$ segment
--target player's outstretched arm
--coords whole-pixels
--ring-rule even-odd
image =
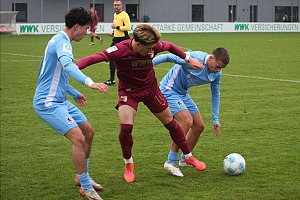
[[[77,67],[81,70],[89,66],[100,62],[107,61],[108,61],[104,54],[102,52],[98,52],[100,53],[97,53],[93,55],[84,57],[84,58],[79,59],[76,63]]]
[[[66,56],[64,56],[60,58],[60,62],[62,63],[63,68],[71,77],[85,85],[93,89],[99,90],[101,92],[106,94],[108,91],[108,87],[106,84],[102,83],[94,83],[92,79],[83,74],[79,69],[73,62],[72,64],[72,60]]]
[[[184,60],[177,56],[171,53],[167,54],[165,54],[159,55],[153,58],[152,62],[153,64],[153,66],[155,66],[162,63],[169,62],[175,63],[180,65],[184,65],[186,62]]]
[[[157,44],[162,46],[162,51],[168,50],[171,54],[172,53],[185,60],[191,68],[195,69],[200,68],[202,71],[204,68],[204,66],[202,62],[196,59],[190,57],[190,55],[184,52],[177,46],[170,42],[165,41],[161,41],[161,42]]]

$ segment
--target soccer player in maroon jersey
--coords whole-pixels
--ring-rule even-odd
[[[103,39],[98,36],[95,32],[96,32],[96,28],[99,22],[99,20],[97,12],[95,8],[93,7],[90,8],[90,13],[92,18],[92,22],[90,26],[90,38],[91,42],[90,45],[94,45],[94,37],[100,41],[100,45],[102,44],[103,40]]]
[[[119,99],[117,106],[120,122],[120,130],[119,137],[125,164],[125,168],[124,175],[125,181],[129,183],[134,181],[135,177],[134,172],[134,165],[132,155],[133,138],[132,134],[134,118],[136,114],[139,102],[143,102],[148,108],[162,123],[168,130],[172,139],[182,151],[185,156],[185,162],[193,166],[198,170],[201,171],[206,169],[206,165],[193,157],[183,132],[181,128],[174,119],[169,108],[167,101],[159,89],[152,62],[153,57],[160,52],[167,51],[176,55],[188,62],[190,66],[195,69],[198,67],[203,69],[203,64],[198,60],[191,58],[178,47],[170,42],[160,40],[161,35],[153,26],[146,24],[139,24],[134,30],[133,35],[133,39],[129,39],[121,42],[103,51],[93,55],[82,58],[76,63],[81,70],[88,66],[100,62],[106,61],[111,61],[115,62],[117,70],[117,75],[119,79],[118,90]]]

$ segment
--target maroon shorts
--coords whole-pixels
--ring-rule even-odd
[[[96,30],[96,26],[91,26],[90,28],[90,32],[95,32]]]
[[[117,110],[120,106],[124,105],[128,105],[136,110],[137,110],[139,102],[143,102],[148,108],[152,113],[159,113],[163,111],[168,108],[168,104],[166,99],[161,92],[157,84],[154,84],[153,87],[144,90],[136,91],[129,91],[129,92],[121,90],[119,92],[119,97],[118,104],[116,107]]]

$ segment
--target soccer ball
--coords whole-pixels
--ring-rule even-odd
[[[231,175],[238,175],[244,172],[246,164],[245,160],[240,154],[236,153],[232,153],[232,154],[227,155],[223,161],[223,167],[226,172],[227,173]]]

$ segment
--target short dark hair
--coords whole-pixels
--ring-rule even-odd
[[[227,65],[228,64],[230,60],[230,56],[228,51],[226,51],[228,50],[222,47],[218,47],[220,48],[215,48],[212,53],[214,56],[216,60],[220,60],[225,64]]]
[[[69,11],[65,16],[65,24],[69,29],[73,27],[74,25],[79,24],[81,26],[87,25],[91,23],[92,19],[90,15],[87,10],[82,7],[77,7],[79,8],[74,8],[70,10]]]

